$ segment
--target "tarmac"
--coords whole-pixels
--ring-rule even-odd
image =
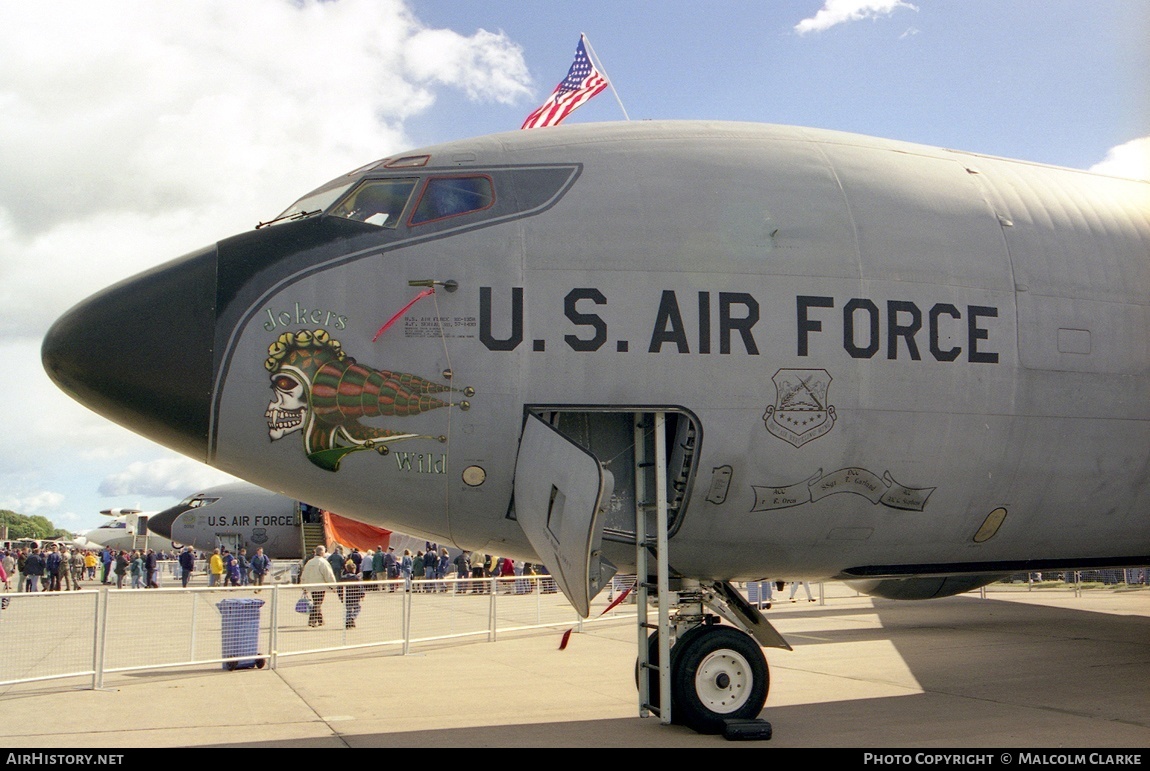
[[[42,751],[105,750],[133,755],[132,748],[650,747],[960,749],[985,752],[992,748],[1131,748],[1145,755],[1150,743],[1150,588],[1083,591],[1014,588],[921,602],[888,601],[855,595],[841,585],[828,584],[826,602],[777,602],[766,614],[794,650],[767,649],[771,683],[763,718],[773,725],[769,741],[733,742],[639,715],[634,673],[637,631],[633,620],[589,625],[559,650],[560,630],[532,631],[485,642],[424,645],[407,654],[348,652],[299,657],[281,662],[276,669],[223,671],[218,666],[121,674],[107,679],[103,691],[48,681],[0,688],[0,747]]]

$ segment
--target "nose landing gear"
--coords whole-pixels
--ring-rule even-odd
[[[679,638],[672,651],[672,714],[674,722],[684,724],[702,733],[720,733],[724,728],[726,719],[755,719],[764,707],[769,687],[769,671],[761,647],[748,635],[732,627],[703,625],[695,627]]]
[[[769,689],[769,670],[762,648],[751,636],[733,627],[704,623],[688,630],[679,637],[671,649],[670,661],[672,722],[706,734],[724,733],[731,721],[753,722],[763,709]],[[647,672],[651,704],[659,704],[659,680],[657,672],[637,664],[636,680]],[[658,667],[657,632],[648,638],[648,662]]]

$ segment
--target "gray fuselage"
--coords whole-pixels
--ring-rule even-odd
[[[355,518],[482,552],[534,558],[513,511],[512,489],[525,413],[540,414],[597,457],[615,478],[602,549],[622,570],[632,563],[638,461],[630,435],[634,416],[663,411],[675,417],[670,441],[691,443],[677,458],[670,563],[683,576],[724,579],[912,576],[993,573],[1150,562],[1150,183],[814,129],[722,123],[644,122],[550,128],[503,134],[416,150],[325,185],[335,206],[230,239],[105,292],[58,321],[44,346],[45,365],[64,388],[116,421],[245,479]],[[164,352],[135,382],[89,372],[115,355],[94,321],[121,316],[133,291],[167,300],[167,324],[131,313],[138,346]],[[412,197],[387,219],[357,220],[349,200],[364,180],[411,180]],[[432,177],[481,201],[422,216]]]

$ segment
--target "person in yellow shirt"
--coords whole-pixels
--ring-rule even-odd
[[[95,572],[98,562],[98,560],[95,552],[91,550],[88,550],[84,552],[83,558],[85,570],[87,571],[88,580],[95,580]]]
[[[217,586],[223,584],[224,565],[220,552],[220,548],[215,548],[209,560],[209,586]]]

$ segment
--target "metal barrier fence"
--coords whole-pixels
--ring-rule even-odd
[[[633,583],[634,576],[615,576],[610,589],[593,600],[591,618],[582,621],[548,576],[415,581],[407,592],[403,581],[345,582],[334,586],[281,583],[265,586],[167,588],[123,591],[110,588],[64,592],[10,593],[0,595],[0,686],[68,678],[88,678],[92,688],[101,688],[106,674],[214,664],[225,668],[273,666],[285,657],[376,647],[406,655],[415,644],[454,640],[497,640],[500,634],[551,627],[581,627],[596,620],[634,618],[634,605],[626,604],[607,610],[613,599]],[[1080,595],[1083,591],[1145,587],[1146,571],[1139,569],[1099,575],[1070,574],[1038,582],[1026,573],[975,591],[984,597],[1034,591]],[[812,583],[813,598],[819,603],[863,597],[846,583]],[[749,602],[764,608],[768,595],[760,581],[741,587]],[[785,592],[773,591],[775,604],[788,604],[790,581]]]
[[[1059,583],[1068,585],[1099,584],[1106,586],[1145,586],[1150,578],[1150,568],[1136,567],[1137,568],[1069,571],[1051,571],[1016,574],[999,583],[1025,583],[1031,585],[1057,586]]]
[[[406,654],[413,644],[470,638],[494,641],[499,635],[526,629],[567,626],[577,628],[596,620],[635,616],[633,606],[621,606],[597,617],[608,605],[606,591],[594,605],[591,619],[581,620],[548,575],[507,578],[430,580],[414,582],[406,592],[403,581],[342,582],[334,586],[285,584],[263,586],[121,590],[106,588],[66,592],[7,593],[0,602],[0,686],[65,678],[90,678],[91,688],[102,688],[105,675],[132,671],[217,664],[224,668],[275,666],[284,657],[361,648],[390,648]]]

